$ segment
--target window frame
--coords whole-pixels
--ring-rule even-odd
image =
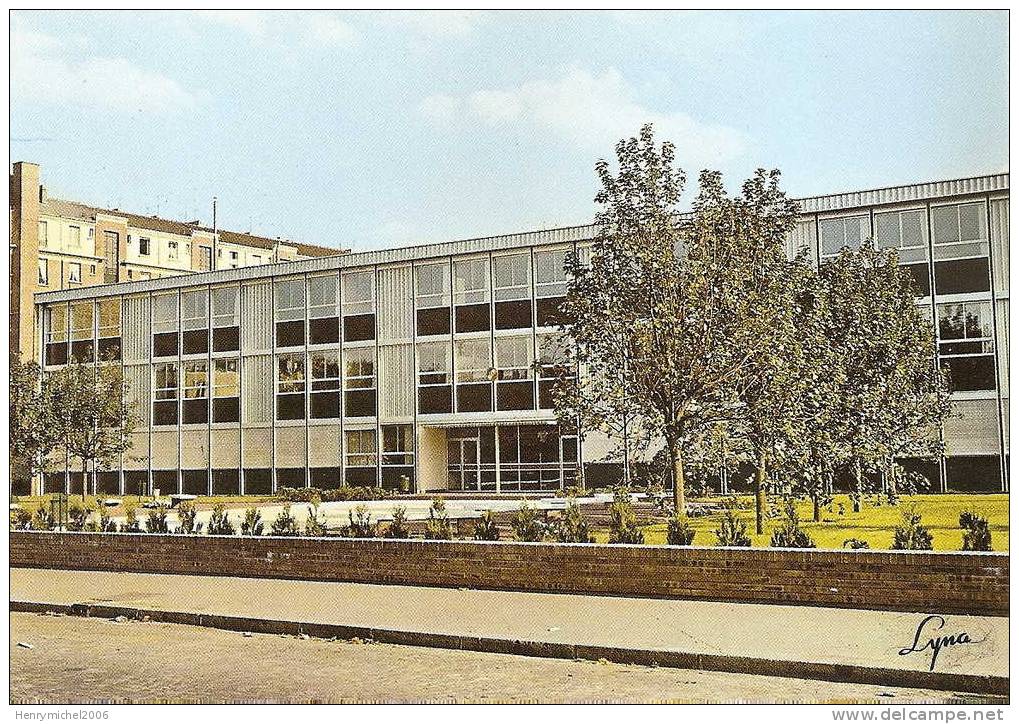
[[[493,298],[496,303],[506,301],[530,300],[532,296],[531,291],[532,266],[530,250],[515,253],[493,255],[491,260],[492,266],[492,290]],[[503,285],[499,279],[500,266],[508,264],[510,260],[519,260],[522,264],[512,275],[512,283]],[[522,269],[524,273],[524,278],[522,282],[516,279],[516,272]]]

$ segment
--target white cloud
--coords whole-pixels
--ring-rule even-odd
[[[21,102],[26,100],[91,108],[96,107],[121,110],[139,110],[149,113],[165,113],[195,105],[195,98],[176,81],[166,76],[145,69],[122,57],[90,56],[72,57],[65,45],[49,35],[14,28],[11,33],[11,96]]]
[[[731,127],[701,122],[686,113],[675,111],[658,111],[639,103],[634,90],[615,69],[609,68],[600,77],[579,69],[568,70],[558,79],[527,82],[516,88],[481,90],[462,96],[433,95],[424,99],[419,106],[420,113],[436,122],[448,122],[463,118],[473,118],[491,127],[525,126],[528,131],[542,130],[551,132],[587,151],[603,153],[621,138],[634,135],[644,123],[653,122],[658,138],[675,142],[679,162],[690,168],[718,165],[741,154],[746,143],[743,134]]]
[[[320,47],[347,47],[356,44],[361,36],[358,30],[335,13],[320,11],[287,12],[228,10],[196,10],[197,17],[215,24],[227,26],[243,33],[255,41],[286,45],[295,40],[305,45]]]
[[[266,34],[269,23],[269,18],[267,13],[263,11],[243,10],[197,10],[193,11],[204,19],[239,30],[253,37],[260,38]]]
[[[306,42],[313,44],[325,46],[351,46],[357,43],[359,39],[359,33],[355,28],[335,15],[316,13],[306,15]]]
[[[487,17],[485,12],[473,10],[408,10],[404,11],[393,11],[380,16],[392,24],[403,26],[423,36],[434,37],[463,37],[472,34]]]

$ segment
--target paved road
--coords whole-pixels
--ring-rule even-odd
[[[931,658],[930,650],[903,656],[898,652],[911,644],[924,614],[785,606],[517,592],[374,585],[347,583],[75,571],[11,569],[11,600],[64,604],[103,603],[154,610],[195,612],[255,618],[332,624],[477,637],[674,652],[927,672]],[[941,635],[965,632],[980,643],[942,648],[936,662],[936,672],[1001,677],[1008,676],[1008,620],[1004,618],[946,615]]]
[[[249,639],[238,633],[189,626],[11,613],[10,681],[12,703],[152,702],[157,701],[190,702],[491,701],[782,701],[906,703],[912,701],[944,701],[951,696],[943,692],[821,682],[782,678],[525,657],[494,654],[253,634]],[[17,641],[31,644],[31,649],[17,647]]]

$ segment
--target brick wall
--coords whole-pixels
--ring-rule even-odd
[[[811,604],[839,607],[1008,616],[1009,559],[1007,554],[697,548],[654,546],[580,545],[372,540],[34,532],[12,531],[10,535],[10,566],[24,567],[280,578],[598,594],[792,604]]]

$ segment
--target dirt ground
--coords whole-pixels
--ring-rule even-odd
[[[386,702],[671,701],[779,701],[903,703],[909,701],[945,701],[954,697],[950,693],[757,676],[621,665],[604,662],[572,661],[368,643],[238,633],[189,626],[15,613],[11,615],[10,667],[12,703],[218,702]]]

